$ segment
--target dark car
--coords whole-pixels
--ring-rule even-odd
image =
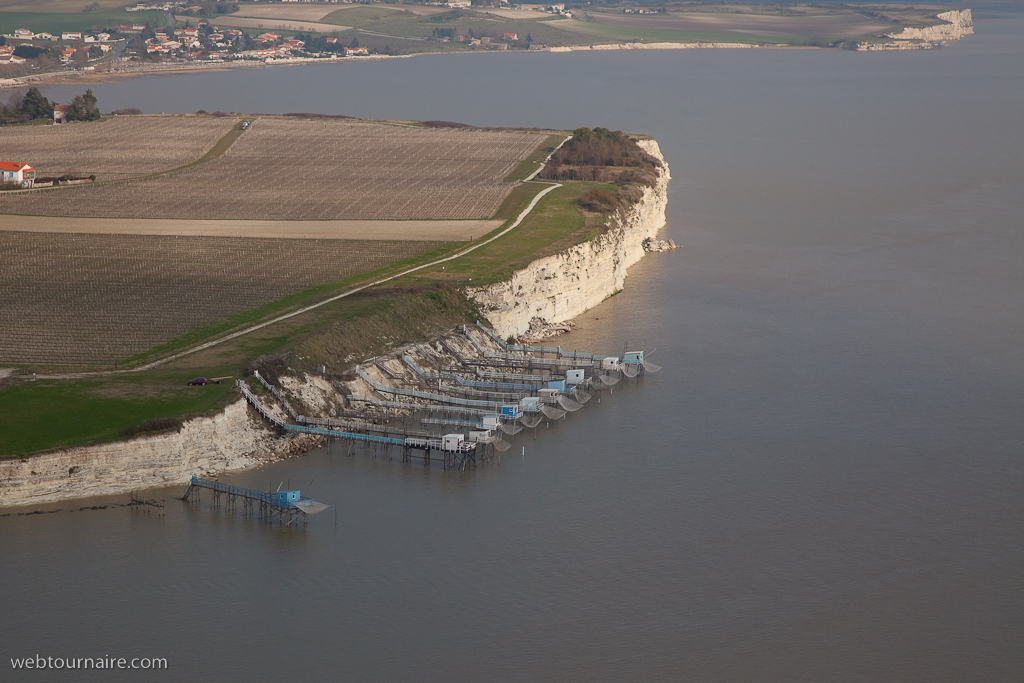
[[[204,377],[198,377],[190,381],[186,384],[189,386],[202,386],[208,384],[208,380]]]

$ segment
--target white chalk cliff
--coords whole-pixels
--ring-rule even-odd
[[[0,460],[0,506],[34,504],[79,497],[124,493],[136,489],[186,483],[193,474],[207,474],[243,468],[276,459],[303,446],[294,439],[278,437],[258,420],[250,417],[244,398],[232,404],[216,416],[192,419],[175,432],[140,437],[125,441],[71,448],[33,456],[24,459]]]
[[[931,42],[957,40],[964,36],[974,33],[972,14],[970,9],[954,10],[938,14],[937,17],[948,23],[924,28],[905,28],[902,32],[889,34],[888,37],[900,40],[919,40]]]
[[[649,246],[666,222],[667,190],[670,174],[656,140],[642,140],[638,143],[647,152],[663,162],[655,186],[646,188],[643,197],[626,211],[624,216],[610,218],[610,227],[606,232],[593,240],[570,248],[558,254],[536,260],[523,269],[515,272],[509,280],[468,290],[468,294],[480,307],[497,333],[504,338],[511,336],[517,337],[527,332],[536,317],[551,325],[567,321],[594,307],[623,288],[628,268],[645,256],[645,243]]]

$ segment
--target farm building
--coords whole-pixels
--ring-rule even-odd
[[[20,185],[25,188],[29,188],[33,185],[35,177],[35,172],[32,166],[26,163],[20,162],[16,162],[0,161],[0,182],[7,184],[15,183]]]
[[[67,114],[68,106],[58,104],[54,106],[53,117],[54,124],[59,124],[67,122]]]

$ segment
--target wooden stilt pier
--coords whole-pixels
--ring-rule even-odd
[[[201,503],[201,491],[206,490],[211,493],[211,508],[223,508],[233,511],[241,504],[243,515],[272,523],[276,520],[288,526],[308,523],[308,515],[323,511],[327,506],[300,495],[300,491],[284,491],[270,492],[258,491],[193,476],[181,499],[193,503]]]

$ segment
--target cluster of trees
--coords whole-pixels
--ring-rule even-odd
[[[183,14],[204,16],[229,14],[239,11],[239,6],[237,2],[229,1],[203,0],[198,6],[198,10],[194,6],[187,9],[176,10],[176,14]]]
[[[5,104],[0,104],[0,124],[26,123],[32,120],[52,118],[55,104],[47,99],[35,86],[23,94],[14,93]],[[91,121],[100,119],[100,113],[97,104],[97,99],[89,88],[84,94],[76,96],[68,106],[66,117],[69,121]]]
[[[660,165],[659,161],[642,150],[633,138],[619,131],[613,131],[603,128],[580,128],[573,131],[573,137],[554,154],[547,168],[551,169],[565,165],[578,166],[608,166],[641,168],[648,167],[653,168]]]
[[[540,176],[547,179],[593,181],[613,183],[619,187],[613,189],[595,188],[584,194],[578,201],[578,205],[587,210],[602,213],[610,213],[643,197],[645,186],[652,186],[656,183],[661,162],[644,151],[633,138],[619,131],[613,131],[603,128],[580,128],[573,131],[573,137],[554,154]]]
[[[295,34],[295,39],[303,41],[305,44],[303,50],[310,53],[341,53],[346,47],[353,48],[359,48],[359,42],[357,38],[353,37],[350,43],[346,45],[340,40],[333,43],[327,41],[327,36],[319,34],[304,33],[300,32]]]

